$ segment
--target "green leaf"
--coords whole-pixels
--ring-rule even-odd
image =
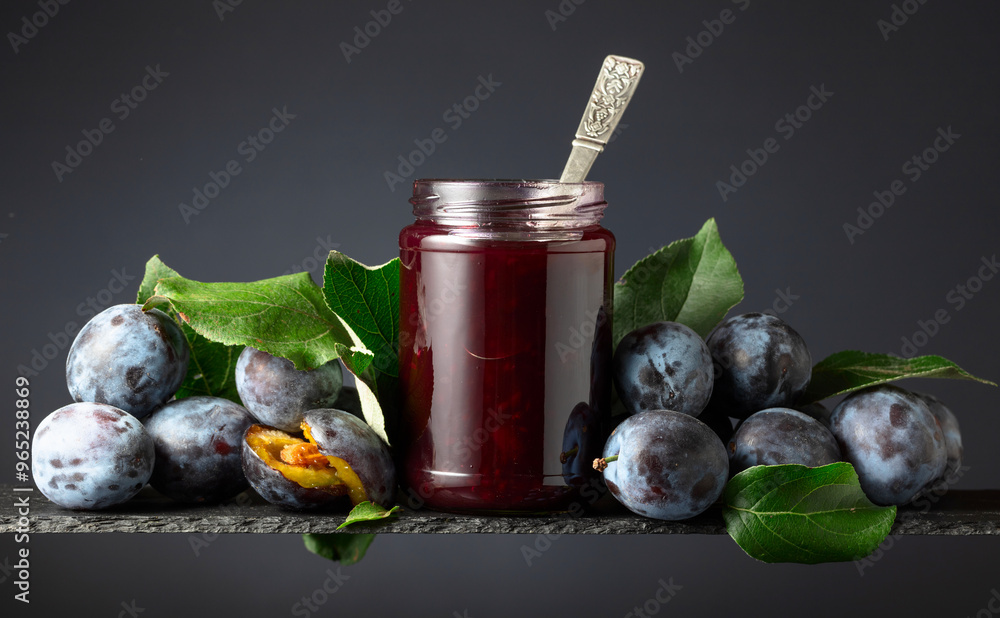
[[[756,466],[737,474],[729,483],[723,495],[723,515],[728,533],[749,556],[765,562],[787,562],[808,564],[858,560],[873,552],[888,535],[896,515],[896,507],[879,507],[870,502],[861,488],[852,464],[841,462],[815,468],[800,465]]]
[[[338,561],[344,565],[351,565],[357,563],[364,557],[369,546],[375,538],[375,534],[330,533],[332,534],[303,534],[303,540],[306,548],[310,551],[329,560]]]
[[[367,501],[363,501],[355,506],[351,511],[345,521],[337,529],[339,530],[347,526],[358,523],[363,522],[383,520],[392,516],[402,508],[398,506],[394,506],[388,510],[377,504]]]
[[[365,371],[373,356],[344,322],[327,307],[321,290],[315,285],[307,271],[289,275],[247,283],[203,283],[179,277],[160,278],[155,287],[155,294],[145,302],[144,309],[166,303],[197,333],[213,341],[229,345],[248,345],[292,361],[297,369],[312,369],[340,357],[355,374]]]
[[[142,304],[155,294],[155,288],[156,284],[160,279],[180,276],[178,272],[169,267],[160,260],[159,255],[155,255],[147,261],[144,276],[137,295],[137,303]]]
[[[323,291],[328,307],[349,325],[368,349],[376,355],[372,365],[377,371],[394,377],[398,376],[399,296],[399,276],[400,260],[396,258],[380,266],[374,267],[366,266],[336,251],[330,251],[325,268]]]
[[[177,316],[176,311],[168,310],[172,317],[178,322],[190,349],[190,362],[184,381],[175,396],[179,399],[184,397],[201,395],[225,398],[243,405],[235,386],[235,366],[244,346],[230,346],[212,341],[202,336]],[[154,295],[157,282],[161,279],[180,276],[178,272],[164,264],[156,254],[147,262],[144,277],[137,296],[137,302],[142,303]]]
[[[389,444],[388,432],[398,413],[399,266],[398,258],[376,267],[366,266],[336,251],[331,251],[325,267],[323,293],[330,310],[342,318],[351,331],[374,356],[370,365],[361,372],[351,370],[358,379],[356,383],[364,417],[367,423]]]
[[[833,354],[814,366],[810,383],[801,403],[811,403],[837,395],[848,393],[870,386],[907,378],[942,378],[971,380],[995,386],[993,382],[974,376],[943,357],[932,355],[916,357],[907,359],[887,354],[864,353],[853,349]]]
[[[639,261],[626,272],[614,288],[614,308],[613,339],[615,345],[632,330],[659,321],[675,321],[687,325],[704,338],[743,297],[743,283],[732,255],[723,245],[714,219],[709,219],[694,237],[676,241]]]

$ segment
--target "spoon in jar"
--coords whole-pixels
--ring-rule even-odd
[[[621,56],[609,55],[604,61],[586,109],[572,144],[572,151],[560,178],[560,183],[578,183],[584,181],[593,163],[615,131],[623,113],[635,90],[644,69],[643,62]]]

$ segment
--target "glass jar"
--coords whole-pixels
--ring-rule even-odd
[[[400,233],[400,372],[403,414],[397,445],[402,482],[412,505],[453,512],[546,513],[580,508],[599,497],[600,480],[591,463],[603,450],[610,410],[612,337],[611,330],[614,236],[599,224],[604,212],[603,184],[528,180],[417,180],[411,201],[416,221]]]

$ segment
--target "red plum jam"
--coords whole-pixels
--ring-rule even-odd
[[[579,509],[596,499],[599,482],[591,464],[603,448],[610,411],[611,318],[614,236],[599,225],[605,206],[602,184],[517,180],[417,180],[412,200],[415,222],[400,232],[400,368],[403,420],[393,441],[398,453],[401,480],[412,504],[445,511],[488,513],[548,513]]]

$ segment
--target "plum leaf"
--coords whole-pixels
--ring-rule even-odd
[[[808,564],[858,560],[872,553],[889,534],[896,515],[896,506],[880,507],[870,502],[862,490],[854,467],[845,461],[814,468],[795,464],[772,466],[754,466],[734,476],[724,491],[722,512],[728,533],[749,556],[766,563],[785,562]]]
[[[974,376],[952,362],[940,356],[932,355],[904,358],[886,354],[869,353],[853,350],[846,350],[828,356],[813,367],[810,383],[801,400],[802,404],[815,402],[837,395],[849,393],[866,387],[890,382],[906,378],[943,378],[971,380],[994,386],[993,382]]]
[[[363,522],[378,521],[386,519],[393,515],[402,508],[396,505],[387,510],[381,506],[368,501],[363,501],[356,505],[351,511],[346,519],[337,529],[339,530],[347,526]]]
[[[303,539],[305,546],[309,551],[332,561],[338,561],[343,565],[351,565],[360,561],[365,555],[367,550],[375,538],[374,534],[329,533],[331,534],[304,534]]]
[[[704,338],[743,297],[743,283],[732,255],[722,243],[715,220],[710,218],[694,237],[675,241],[640,260],[628,270],[614,286],[614,302],[613,343],[616,347],[623,337],[634,329],[659,321],[674,321],[687,325]]]
[[[239,395],[235,386],[235,369],[238,358],[244,347],[240,345],[227,345],[213,341],[199,334],[172,309],[168,312],[178,323],[190,349],[190,360],[187,373],[183,382],[175,396],[179,399],[185,397],[199,395],[221,397],[242,405]],[[180,276],[179,273],[162,262],[157,254],[147,262],[145,273],[137,297],[137,303],[143,303],[155,294],[155,286],[160,279]]]

